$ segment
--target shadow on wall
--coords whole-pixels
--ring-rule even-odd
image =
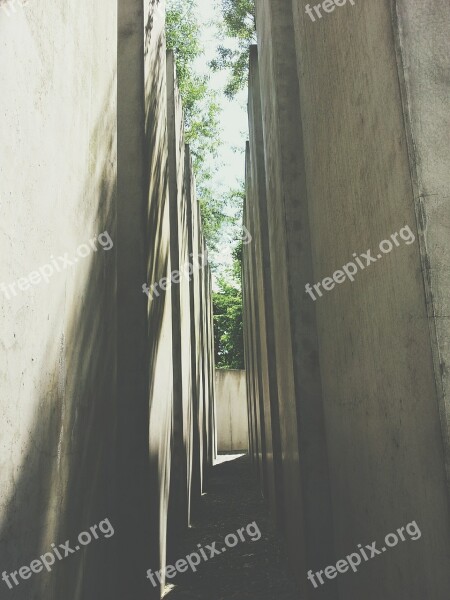
[[[148,202],[147,230],[150,247],[148,253],[147,284],[151,284],[167,277],[171,269],[170,258],[170,229],[169,218],[167,125],[166,54],[163,19],[155,17],[155,12],[164,4],[158,0],[151,0],[148,9],[148,17],[145,29],[144,55],[145,65],[145,137]],[[148,322],[149,362],[150,444],[152,528],[151,568],[158,570],[165,564],[166,556],[168,508],[170,485],[172,418],[172,334],[171,291],[169,287],[165,292],[161,290],[159,296],[149,301]]]
[[[114,525],[115,469],[115,371],[116,367],[115,302],[115,248],[107,252],[92,253],[88,275],[83,282],[80,274],[67,277],[64,291],[53,313],[48,315],[49,324],[60,319],[64,333],[60,339],[54,338],[54,331],[50,331],[42,356],[41,378],[36,385],[40,397],[34,423],[29,432],[29,444],[19,468],[13,494],[3,514],[0,535],[0,567],[9,573],[27,565],[52,548],[50,543],[60,544],[70,539],[74,547],[78,535],[106,518]],[[115,546],[120,541],[117,534],[109,539],[99,539],[62,561],[56,561],[52,572],[35,574],[27,582],[19,578],[20,586],[6,592],[6,585],[1,595],[16,600],[41,600],[45,598],[64,598],[72,600],[108,599],[115,598],[115,579],[117,571],[114,567]],[[94,221],[101,231],[108,231],[114,242],[115,218],[116,113],[114,103],[116,78],[111,82],[103,103],[104,108],[90,139],[90,147],[95,148],[97,164],[91,163],[79,205],[87,208],[82,217],[86,224],[86,231],[91,232]],[[97,205],[95,217],[87,210]],[[101,142],[102,156],[97,148]],[[37,293],[45,293],[43,286]]]

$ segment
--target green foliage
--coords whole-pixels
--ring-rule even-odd
[[[233,266],[229,271],[228,280],[223,277],[218,279],[218,291],[213,293],[214,330],[215,346],[215,354],[216,368],[244,369],[243,318],[242,290],[241,285],[242,255],[242,241],[239,241],[233,253]]]
[[[200,75],[195,72],[194,63],[203,53],[203,49],[199,41],[200,37],[200,26],[197,16],[197,6],[195,0],[168,0],[166,15],[166,38],[167,48],[175,53],[177,79],[184,110],[186,142],[190,144],[197,178],[199,185],[211,178],[206,164],[208,156],[217,157],[217,148],[220,142],[220,106],[217,96],[209,85],[209,78],[205,75]]]
[[[200,27],[196,0],[168,0],[166,14],[166,32],[167,48],[173,50],[175,55],[178,84],[183,104],[185,123],[185,140],[190,145],[203,224],[203,230],[208,247],[212,250],[216,249],[220,240],[222,227],[227,221],[226,208],[227,196],[218,195],[212,186],[213,175],[218,169],[218,149],[221,143],[220,114],[221,110],[217,94],[210,88],[209,76],[196,74],[195,63],[203,54],[203,49],[200,43]]]
[[[239,223],[242,223],[242,211],[244,188],[243,182],[240,188],[231,189],[218,197],[210,196],[203,196],[200,200],[203,222],[203,229],[205,236],[209,243],[210,255],[210,265],[215,273],[220,267],[220,263],[223,258],[223,249],[224,245],[232,244],[239,238],[240,228]],[[223,277],[227,274],[226,270],[223,274]]]
[[[217,96],[210,86],[209,77],[196,73],[195,64],[204,53],[200,43],[200,28],[196,0],[167,0],[166,29],[167,48],[175,51],[177,78],[184,109],[186,142],[190,144],[201,212],[203,232],[210,251],[220,253],[219,247],[223,245],[226,232],[236,239],[237,222],[242,218],[243,187],[223,194],[213,188],[213,178],[219,167],[218,152],[221,143],[220,118],[220,104]],[[241,275],[242,242],[237,244],[233,257],[233,267],[221,271],[217,284],[218,291],[213,292],[215,350],[217,367],[244,369]],[[242,57],[225,54],[224,63],[215,65],[220,68],[233,64],[234,85],[244,86],[246,78],[248,45],[244,44],[241,50]],[[246,24],[244,14],[232,12],[230,2],[230,11],[225,21],[233,32],[245,37],[245,31],[241,31],[239,23]],[[244,7],[249,2],[237,2]],[[212,268],[219,267],[211,261]]]
[[[166,14],[166,42],[168,50],[173,50],[176,58],[176,68],[178,84],[183,102],[187,133],[189,137],[193,120],[198,120],[200,114],[204,110],[199,110],[201,105],[210,100],[213,105],[207,78],[196,74],[193,68],[193,64],[203,51],[199,41],[200,26],[195,14],[196,4],[195,0],[168,0]],[[208,136],[212,132],[208,128]]]
[[[221,25],[222,36],[236,39],[235,47],[219,45],[217,49],[217,57],[210,64],[213,71],[228,70],[230,74],[225,90],[225,95],[230,99],[234,98],[239,91],[246,87],[248,76],[249,46],[256,42],[255,0],[220,0],[223,18]]]

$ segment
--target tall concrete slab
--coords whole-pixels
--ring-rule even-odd
[[[191,476],[190,457],[197,444],[197,465],[202,457],[191,426],[197,409],[189,388],[195,359],[191,352],[191,299],[188,277],[180,286],[176,304],[167,281],[173,275],[173,235],[179,248],[179,264],[187,257],[189,235],[201,239],[200,222],[188,224],[183,151],[175,156],[177,196],[174,216],[169,209],[169,136],[164,10],[162,0],[121,0],[115,9],[102,1],[82,9],[70,0],[60,7],[28,3],[9,14],[0,7],[1,48],[0,143],[0,202],[3,224],[0,241],[4,256],[0,269],[1,370],[0,483],[0,562],[6,573],[14,572],[68,539],[74,547],[77,535],[108,519],[115,535],[92,541],[65,561],[56,562],[51,572],[36,574],[8,592],[12,599],[160,598],[160,591],[146,577],[146,570],[165,568],[168,530],[176,531],[181,514],[187,527]],[[203,308],[205,316],[204,346],[196,345],[198,363],[207,365],[208,394],[214,393],[211,383],[211,317],[210,274],[207,270]],[[184,451],[183,500],[170,479]],[[181,109],[178,99],[176,137],[182,141]],[[180,513],[170,514],[170,494],[179,501]],[[147,296],[146,285],[163,284]],[[174,362],[174,338],[178,345],[178,360]],[[213,398],[208,398],[209,425]],[[199,319],[198,296],[195,317]]]
[[[185,166],[188,240],[188,256],[193,268],[192,269],[190,291],[190,328],[191,350],[192,396],[192,471],[191,494],[189,500],[192,504],[193,511],[199,506],[202,489],[202,463],[200,410],[199,406],[200,398],[200,387],[202,351],[200,330],[201,326],[201,282],[202,274],[199,266],[202,262],[200,255],[200,229],[199,208],[196,196],[195,180],[193,172],[192,159],[189,146],[185,147]]]
[[[205,278],[210,276],[209,269],[203,259],[205,250],[201,229],[201,220],[189,147],[184,144],[183,110],[176,80],[174,55],[165,51],[164,28],[164,4],[152,2],[152,8],[146,19],[145,35],[146,87],[146,118],[149,196],[149,281],[157,283],[158,293],[152,295],[149,304],[149,335],[151,351],[150,404],[150,457],[152,462],[153,502],[152,525],[158,542],[152,545],[160,552],[153,562],[154,570],[177,558],[174,554],[178,536],[189,524],[192,512],[198,504],[203,486],[204,454],[210,430],[205,422],[203,371],[207,382],[206,365],[210,359],[211,331],[203,331],[204,315],[211,311],[211,295],[203,296]]]
[[[185,153],[183,112],[179,90],[177,86],[175,60],[173,51],[168,51],[167,56],[168,142],[169,156],[170,255],[172,271],[180,274],[178,281],[172,285],[172,342],[173,364],[173,437],[171,485],[171,498],[172,508],[171,520],[173,539],[184,528],[188,527],[190,518],[188,513],[192,464],[192,449],[190,444],[192,423],[192,415],[189,411],[192,391],[191,368],[191,351],[190,271],[191,261],[189,255],[185,169]]]
[[[114,433],[117,421],[116,288],[117,233],[116,229],[117,177],[117,7],[102,0],[80,9],[79,3],[71,0],[63,4],[52,2],[45,6],[31,2],[8,13],[0,6],[0,175],[1,245],[0,283],[16,285],[0,290],[0,406],[0,569],[12,573],[51,549],[51,543],[63,543],[108,517],[116,528],[116,449]],[[114,537],[93,543],[64,562],[57,561],[52,572],[37,574],[10,590],[2,580],[0,595],[16,600],[35,598],[119,598],[115,570],[116,550]],[[97,236],[107,231],[112,242],[101,246]],[[24,278],[36,271],[31,283]]]
[[[242,273],[243,323],[244,357],[246,378],[247,404],[249,439],[249,452],[252,462],[256,469],[258,468],[257,457],[257,440],[254,416],[253,375],[252,369],[253,369],[250,322],[251,318],[249,294],[250,287],[249,283],[248,256],[247,252],[244,247],[242,261]],[[243,205],[243,225],[247,227],[251,226],[249,222],[249,217],[247,208],[248,204],[248,194],[251,187],[250,152],[250,146],[248,141],[246,144],[246,180],[245,184],[246,194]]]
[[[142,289],[148,273],[148,233],[147,229],[148,201],[145,152],[144,16],[142,0],[120,0],[119,6],[118,49],[118,102],[117,125],[118,162],[117,239],[117,369],[118,421],[120,425],[117,429],[118,473],[117,507],[119,560],[124,569],[119,587],[122,596],[129,594],[139,599],[148,595],[148,582],[145,576],[151,557],[151,514],[148,508],[151,498],[149,447],[149,381],[148,372],[149,356],[147,314],[148,300]]]
[[[204,489],[204,470],[205,444],[206,444],[204,419],[205,411],[205,397],[208,392],[207,379],[207,361],[205,353],[203,351],[197,366],[198,368],[198,428],[200,433],[199,438],[200,472],[200,485],[202,492]],[[202,271],[199,271],[198,286],[199,310],[199,320],[198,339],[200,347],[204,348],[207,343],[206,339],[204,313],[205,309],[204,286],[204,275]],[[197,254],[203,265],[204,257],[203,259],[204,250],[202,233],[198,237]],[[200,211],[198,212],[199,223],[201,221]]]
[[[252,213],[251,220],[247,225],[252,235],[256,262],[255,281],[255,291],[260,312],[258,322],[260,341],[260,353],[261,391],[264,411],[268,491],[268,496],[271,510],[279,526],[283,528],[283,505],[282,454],[276,369],[273,312],[273,300],[266,189],[266,178],[260,84],[257,45],[250,47],[249,68],[249,97],[248,101],[251,165],[252,195],[249,199],[248,206]]]
[[[204,354],[207,364],[208,382],[208,393],[205,418],[205,431],[204,435],[205,443],[204,463],[205,471],[213,466],[217,453],[217,429],[216,412],[215,389],[214,339],[214,322],[213,307],[211,299],[213,291],[211,269],[207,267],[204,274],[205,278],[205,304],[206,338],[206,351]],[[203,253],[208,261],[208,251],[205,240],[203,238]]]
[[[447,129],[449,123],[448,42],[450,7],[445,1],[386,0],[378,3],[326,2],[313,7],[302,4],[260,0],[256,5],[263,133],[263,144],[258,138],[256,50],[251,50],[249,112],[250,131],[245,222],[254,227],[256,260],[249,249],[244,258],[245,337],[252,453],[257,454],[258,435],[266,431],[251,422],[262,390],[257,392],[255,369],[264,373],[264,344],[257,348],[254,329],[257,315],[265,314],[260,275],[261,198],[266,194],[277,386],[278,394],[269,393],[270,404],[279,403],[285,511],[290,530],[286,532],[292,563],[301,569],[304,597],[349,598],[447,598],[450,591],[449,546],[450,411],[448,406],[449,312],[449,190]],[[364,571],[315,588],[305,580],[307,571],[324,569],[366,540],[381,539],[414,520],[421,526],[421,537],[365,566]],[[340,269],[368,257],[371,248],[372,261],[359,264],[358,276],[335,282]],[[266,190],[259,183],[262,146],[265,164]]]
[[[448,70],[450,62],[448,50],[450,7],[445,1],[434,1],[425,5],[416,1],[411,2],[397,1],[392,4],[394,31],[397,53],[397,62],[408,146],[410,167],[416,210],[423,276],[425,289],[437,393],[441,422],[448,486],[450,487],[450,281],[448,274],[450,270],[450,212],[449,208],[450,186],[448,130],[450,124],[449,87],[447,78],[443,74]]]
[[[260,370],[259,369],[256,336],[256,325],[257,321],[255,311],[256,304],[254,293],[255,281],[253,263],[253,249],[251,245],[247,245],[243,250],[243,276],[244,298],[244,325],[247,340],[245,362],[248,385],[248,399],[250,411],[249,422],[251,428],[253,444],[253,456],[258,477],[262,490],[266,491],[265,460],[265,440],[261,425],[261,404],[262,398],[259,393]],[[246,145],[246,176],[245,180],[246,196],[243,213],[244,226],[251,227],[251,213],[250,203],[254,198],[254,184],[252,176],[250,144]]]
[[[303,573],[306,567],[332,564],[334,559],[331,508],[319,351],[315,306],[304,293],[304,279],[313,277],[305,166],[305,156],[302,141],[302,127],[299,117],[300,105],[292,12],[283,0],[261,0],[256,6],[262,115],[265,153],[266,188],[272,283],[275,356],[278,392],[281,441],[283,458],[284,509],[289,526],[285,530],[290,555],[304,595],[311,594],[310,585]],[[317,598],[336,598],[335,581],[314,591]]]
[[[204,490],[206,469],[207,469],[207,420],[209,396],[209,383],[208,364],[207,357],[203,356],[202,363],[203,367],[201,403],[199,407],[199,419],[200,429],[202,433],[201,438],[201,460],[202,468],[201,472],[202,490]],[[206,305],[205,278],[201,277],[201,335],[202,343],[206,345],[207,341]]]
[[[408,544],[372,563],[359,576],[338,579],[345,598],[447,598],[450,591],[450,552],[448,488],[444,459],[448,448],[448,413],[445,408],[445,394],[448,322],[444,299],[448,284],[448,218],[448,176],[442,165],[449,148],[439,142],[449,114],[443,99],[449,83],[441,74],[449,59],[442,46],[448,39],[448,3],[409,3],[387,2],[347,5],[321,21],[312,22],[294,2],[301,104],[314,261],[314,284],[369,247],[376,256],[381,242],[407,225],[416,242],[400,245],[351,281],[335,288],[317,302],[320,349],[331,472],[336,547],[337,555],[365,539],[376,539],[415,519],[424,533],[420,541]],[[430,111],[429,101],[438,111],[433,115]]]
[[[216,400],[214,346],[214,319],[212,298],[213,290],[212,274],[209,265],[205,272],[207,284],[207,350],[205,354],[208,362],[209,390],[208,423],[207,450],[207,461],[209,469],[212,466],[217,456],[217,407]],[[204,241],[204,252],[208,255],[206,243]]]
[[[145,144],[148,185],[147,239],[149,244],[147,281],[151,285],[171,278],[170,235],[168,181],[168,143],[165,29],[164,3],[147,2],[144,17],[145,102],[146,114],[145,126],[146,140]],[[149,434],[150,473],[152,484],[150,508],[152,515],[152,556],[148,568],[155,570],[163,569],[166,563],[172,439],[173,394],[172,349],[172,309],[171,286],[164,290],[159,287],[149,296],[148,307],[149,371],[149,399],[150,411]],[[148,581],[149,591],[152,584]]]

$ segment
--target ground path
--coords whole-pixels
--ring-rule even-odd
[[[227,535],[254,522],[262,533],[260,541],[250,541],[250,537],[257,537],[251,528],[252,536],[243,531],[246,541],[238,543],[234,548],[229,548],[222,554],[200,564],[195,574],[190,570],[173,578],[165,596],[165,600],[300,600],[300,595],[287,565],[285,553],[269,517],[266,503],[261,497],[249,458],[246,456],[214,466],[208,481],[207,494],[203,496],[201,509],[192,526],[180,542],[178,559],[198,550],[198,544],[205,548],[213,542],[217,542],[217,548],[221,550],[225,545],[223,541]]]

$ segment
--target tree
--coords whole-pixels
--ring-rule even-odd
[[[220,143],[220,106],[217,96],[210,87],[208,76],[195,73],[194,63],[203,53],[203,49],[199,41],[200,37],[200,26],[197,16],[197,6],[195,0],[168,0],[166,14],[166,42],[168,50],[173,50],[175,56],[177,80],[183,105],[185,125],[185,142],[190,143],[198,185],[210,179],[209,169],[206,165],[208,156],[217,157],[217,148]]]
[[[216,249],[220,241],[222,227],[228,220],[225,209],[227,200],[226,195],[219,194],[212,187],[213,174],[219,169],[218,150],[221,143],[220,114],[221,110],[217,94],[210,88],[209,76],[196,74],[195,63],[204,51],[200,43],[200,25],[196,0],[168,0],[166,14],[166,47],[174,51],[176,62],[176,69],[178,85],[183,104],[185,124],[185,140],[190,146],[202,218],[204,235],[210,250]]]
[[[220,106],[216,94],[211,90],[208,76],[198,74],[195,70],[195,62],[204,53],[200,43],[200,28],[196,0],[167,0],[166,29],[167,48],[174,50],[178,83],[184,108],[185,128],[185,137],[191,148],[202,220],[202,226],[208,248],[213,253],[222,245],[228,235],[237,240],[237,224],[242,218],[243,187],[222,194],[212,187],[213,176],[218,167],[218,149],[221,143],[219,122]],[[242,244],[238,242],[233,254],[233,267],[221,270],[217,283],[218,291],[213,292],[215,351],[217,367],[244,369],[241,278]],[[245,58],[242,65],[242,75],[235,69],[235,79],[241,77],[244,85]],[[209,261],[213,270],[218,268],[213,259]]]
[[[223,20],[221,24],[222,36],[234,39],[237,43],[233,48],[229,45],[219,45],[217,49],[217,56],[210,64],[213,71],[226,70],[230,71],[229,79],[225,89],[225,95],[230,99],[234,98],[239,91],[246,87],[248,76],[249,50],[250,45],[256,42],[256,31],[255,4],[254,0],[221,0],[221,5]]]
[[[229,271],[229,278],[220,277],[218,281],[218,291],[213,293],[214,330],[215,346],[215,360],[217,368],[244,369],[243,317],[242,289],[241,282],[242,258],[242,241],[239,241],[233,253],[233,266]]]

